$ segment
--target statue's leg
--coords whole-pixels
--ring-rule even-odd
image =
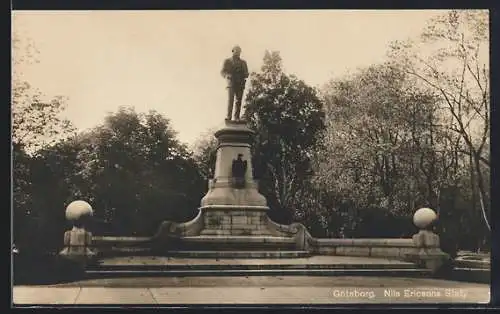
[[[228,103],[227,116],[227,120],[232,120],[232,114],[234,99],[234,88],[230,87],[228,87]]]
[[[236,105],[235,112],[236,120],[240,120],[240,115],[242,100],[243,88],[240,86],[238,86],[235,91],[236,97]]]

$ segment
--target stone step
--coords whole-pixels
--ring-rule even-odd
[[[259,248],[256,250],[252,250],[252,247],[247,247],[245,251],[234,251],[234,249],[239,247],[226,247],[222,250],[217,251],[210,247],[205,247],[204,250],[172,250],[161,252],[161,256],[165,256],[189,258],[294,258],[311,256],[311,252],[305,251],[287,250],[283,250],[267,251],[266,248]],[[103,257],[110,256],[149,256],[155,253],[152,249],[146,248],[114,248],[111,250],[100,252],[99,256]],[[189,245],[186,249],[190,249]]]
[[[307,251],[240,251],[231,251],[227,250],[213,251],[206,250],[196,251],[190,251],[184,250],[182,251],[169,251],[168,256],[176,257],[195,258],[291,258],[306,257],[311,255],[311,253]]]
[[[418,268],[412,263],[395,260],[377,258],[334,256],[315,256],[296,258],[272,258],[268,259],[258,258],[244,258],[240,259],[234,258],[189,258],[156,256],[134,257],[120,258],[122,257],[107,258],[100,260],[98,264],[89,265],[87,269],[87,276],[97,277],[158,276],[271,276],[291,275],[326,276],[348,276],[352,275],[371,276],[421,276],[431,275],[428,270]]]
[[[102,256],[148,256],[152,255],[153,252],[151,248],[147,247],[110,247],[112,248],[107,248],[99,251],[99,255]]]
[[[156,246],[151,243],[149,238],[142,238],[96,237],[97,248],[101,257],[112,256],[142,256],[151,255],[195,257],[199,256],[224,257],[243,257],[248,258],[255,257],[259,258],[270,257],[293,257],[306,256],[306,252],[296,253],[290,253],[290,251],[296,251],[296,240],[290,237],[286,237],[263,235],[201,235],[199,236],[189,236],[175,239],[171,239],[165,243],[165,246]],[[228,253],[235,251],[246,251],[246,253]],[[249,253],[251,252],[261,252],[259,253]],[[217,251],[222,253],[213,253]],[[187,251],[192,253],[185,253]]]
[[[381,276],[386,277],[390,276],[403,277],[425,277],[431,275],[429,271],[422,269],[370,269],[360,268],[358,269],[208,269],[152,270],[134,269],[110,270],[88,269],[85,274],[87,278],[104,278],[158,276],[180,277],[193,276],[191,277],[210,276]]]
[[[201,264],[165,264],[163,263],[142,265],[140,264],[114,264],[110,263],[102,264],[97,264],[88,268],[92,270],[109,271],[143,270],[146,271],[195,270],[364,270],[413,270],[417,268],[412,264],[395,264],[391,263],[383,264],[263,264],[226,264],[222,259],[220,264],[211,263]]]
[[[487,260],[480,260],[466,259],[462,257],[457,257],[453,262],[454,266],[460,268],[482,269],[487,269],[485,270],[491,269],[491,263],[489,259]]]
[[[235,244],[229,244],[225,246],[192,244],[187,244],[178,247],[176,250],[167,250],[160,252],[155,252],[153,248],[123,247],[117,247],[104,250],[99,254],[102,256],[145,256],[157,254],[164,256],[202,257],[211,257],[215,258],[220,257],[274,257],[295,257],[310,256],[309,252],[305,251],[296,251],[294,245],[290,245],[283,247],[275,247],[272,245],[250,245],[242,247],[241,245]]]
[[[156,254],[165,255],[170,255],[170,251],[268,251],[292,251],[296,250],[296,243],[294,238],[288,237],[266,236],[244,236],[222,235],[203,235],[199,236],[191,236],[174,239],[163,248],[154,248],[148,243],[139,242],[134,245],[129,245],[119,242],[110,246],[100,245],[99,250],[105,255],[114,255],[118,256],[155,254],[153,250],[157,250]],[[226,256],[229,253],[221,253]],[[262,252],[260,255],[265,256]]]
[[[455,267],[447,277],[452,280],[459,281],[471,282],[491,284],[491,270],[482,268],[471,268]]]
[[[189,236],[181,238],[184,241],[209,242],[226,243],[294,243],[295,239],[290,237],[268,236],[248,236],[242,235],[238,236],[234,235],[202,235],[198,236]]]
[[[184,237],[179,241],[178,250],[188,251],[268,251],[290,251],[295,250],[296,242],[294,238],[286,237],[264,236],[242,236],[220,235],[203,235],[199,236]]]
[[[169,251],[221,251],[219,252],[228,251],[274,251],[278,252],[289,251],[295,251],[296,247],[295,243],[291,244],[284,244],[278,245],[274,243],[227,243],[223,244],[207,243],[206,244],[197,242],[184,242],[174,247],[171,247]]]

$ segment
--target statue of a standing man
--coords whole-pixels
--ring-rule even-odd
[[[228,85],[228,108],[226,120],[232,120],[234,98],[236,95],[235,120],[240,120],[241,105],[246,81],[249,75],[246,61],[240,59],[241,49],[239,46],[235,46],[232,50],[233,57],[225,59],[221,73],[223,77],[227,79]]]

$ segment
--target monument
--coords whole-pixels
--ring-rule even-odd
[[[243,94],[248,73],[247,63],[240,58],[241,49],[238,45],[232,49],[233,56],[224,60],[223,67],[221,73],[227,81],[228,96],[225,126],[214,134],[218,142],[214,177],[208,181],[208,191],[201,201],[198,216],[190,222],[182,223],[164,222],[155,237],[158,243],[168,243],[178,247],[190,247],[188,241],[208,241],[203,245],[218,243],[218,248],[229,247],[228,243],[233,242],[233,247],[243,248],[251,242],[254,249],[257,243],[277,251],[284,249],[293,250],[297,248],[295,236],[298,231],[297,226],[292,227],[279,225],[271,221],[267,215],[269,208],[265,197],[258,192],[258,185],[253,176],[251,148],[255,134],[240,117]],[[235,113],[233,120],[233,106]]]
[[[218,141],[214,178],[208,181],[209,190],[202,200],[200,210],[201,216],[184,227],[191,226],[182,233],[192,235],[271,235],[266,226],[267,217],[266,213],[268,209],[266,199],[258,191],[257,183],[254,181],[252,164],[251,147],[253,140],[254,132],[246,126],[246,122],[241,120],[240,116],[243,93],[248,72],[247,63],[240,58],[241,49],[238,45],[232,49],[233,56],[224,60],[223,67],[220,73],[227,79],[228,101],[227,116],[225,120],[225,127],[214,133]],[[233,105],[235,109],[235,116],[233,120]],[[179,224],[177,229],[183,228],[183,224]],[[201,225],[195,229],[194,225]]]
[[[90,244],[97,248],[100,258],[122,254],[135,256],[140,253],[149,256],[169,256],[216,258],[286,258],[305,257],[313,255],[328,255],[394,259],[411,261],[400,268],[417,266],[427,272],[435,273],[450,258],[440,250],[439,236],[432,231],[432,226],[438,217],[432,209],[425,208],[415,212],[414,223],[420,230],[414,237],[405,239],[320,239],[312,237],[303,224],[297,223],[282,225],[271,220],[267,214],[269,209],[266,198],[259,192],[257,183],[253,176],[251,149],[255,134],[240,117],[242,98],[248,71],[246,62],[239,58],[241,50],[237,45],[233,50],[233,57],[225,60],[222,73],[228,82],[228,110],[224,126],[214,134],[217,140],[216,160],[214,177],[209,180],[207,193],[201,200],[197,217],[187,222],[163,221],[156,232],[152,237],[107,237],[93,236],[78,224],[64,236],[66,248],[61,254],[66,257],[93,257],[94,253],[86,249]],[[74,221],[83,215],[89,216],[92,212],[90,205],[84,203],[68,206],[68,219]],[[73,255],[75,249],[84,251],[78,253]],[[233,119],[233,105],[235,105],[235,118]]]

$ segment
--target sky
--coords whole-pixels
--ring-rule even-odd
[[[209,130],[222,126],[226,113],[226,84],[220,73],[223,60],[231,55],[231,48],[237,44],[242,48],[241,57],[248,62],[249,71],[259,71],[266,50],[280,52],[285,72],[296,75],[312,86],[320,87],[332,79],[339,78],[359,68],[384,61],[390,41],[418,36],[429,19],[443,12],[432,10],[389,10],[252,11],[13,11],[13,30],[23,39],[30,39],[39,51],[37,56],[39,63],[21,66],[24,78],[48,97],[62,95],[68,98],[65,115],[78,130],[84,130],[102,123],[107,113],[116,112],[120,106],[132,106],[138,112],[146,112],[153,109],[169,118],[181,141],[192,145]]]

